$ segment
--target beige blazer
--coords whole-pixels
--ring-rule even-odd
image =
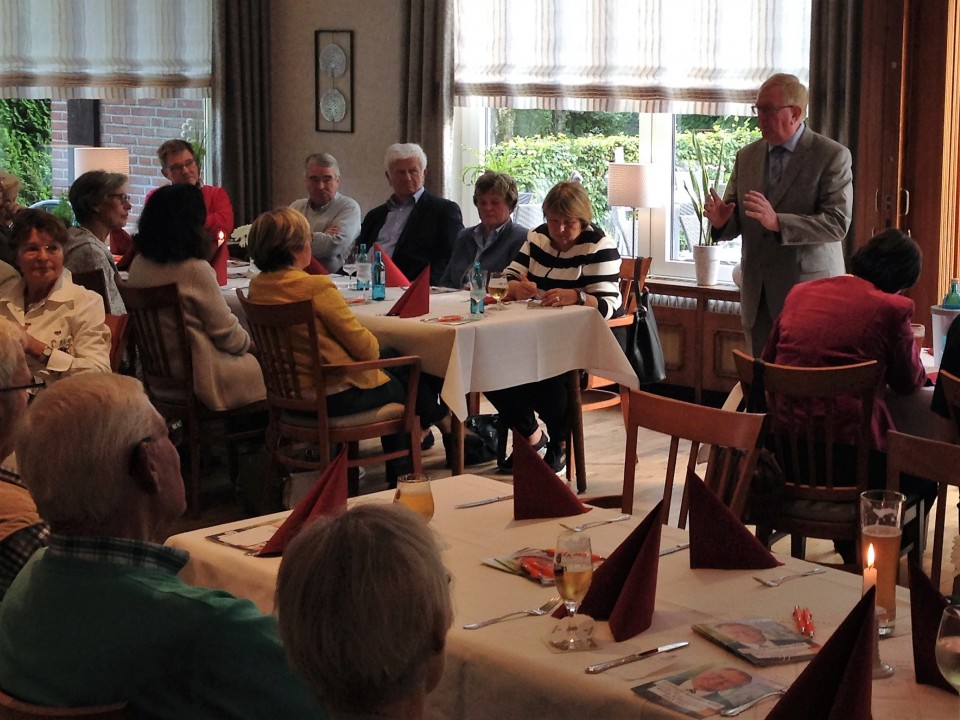
[[[743,327],[753,328],[761,293],[765,289],[767,305],[774,321],[782,309],[787,294],[795,284],[809,280],[840,275],[845,273],[842,242],[851,222],[853,199],[851,154],[846,147],[807,128],[803,132],[779,183],[767,199],[778,214],[781,230],[778,234],[766,230],[757,220],[746,217],[742,203],[744,195],[753,189],[765,194],[768,144],[762,139],[748,145],[739,151],[724,197],[727,202],[737,202],[737,208],[732,218],[715,236],[719,241],[742,235],[742,256],[741,311]]]

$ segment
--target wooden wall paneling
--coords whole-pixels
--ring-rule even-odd
[[[706,311],[704,315],[704,352],[702,390],[729,392],[738,381],[738,375],[733,359],[732,350],[737,349],[746,352],[746,344],[739,314]]]

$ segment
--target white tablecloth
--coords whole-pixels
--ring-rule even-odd
[[[441,684],[430,698],[430,718],[542,718],[580,720],[595,718],[679,718],[677,714],[634,696],[631,686],[705,662],[722,662],[756,672],[752,667],[692,632],[691,623],[767,615],[790,625],[792,607],[798,604],[812,609],[820,642],[825,641],[860,598],[860,577],[833,570],[771,589],[752,581],[751,574],[776,575],[811,567],[808,563],[784,556],[782,572],[691,570],[687,551],[661,557],[653,627],[623,644],[613,642],[606,623],[598,623],[599,650],[559,655],[549,651],[542,639],[557,622],[547,617],[529,617],[469,632],[462,624],[542,604],[553,590],[480,564],[483,559],[528,547],[553,547],[560,527],[557,520],[513,521],[511,501],[462,510],[452,508],[457,503],[502,495],[507,486],[490,479],[465,474],[433,482],[436,511],[432,524],[445,546],[443,560],[452,573],[455,619],[447,643],[447,667]],[[256,558],[205,539],[207,535],[258,522],[249,520],[174,536],[167,543],[191,552],[191,559],[180,575],[189,583],[225,589],[254,601],[264,612],[271,612],[279,558]],[[877,720],[939,720],[960,717],[960,699],[914,682],[908,605],[905,591],[900,590],[895,637],[881,642],[881,656],[897,670],[892,678],[873,683],[873,717]],[[599,675],[585,675],[584,666],[679,640],[690,641],[690,647],[670,655],[671,665],[642,678],[647,661]],[[643,518],[636,516],[630,520],[590,530],[594,551],[607,556]],[[804,667],[802,663],[761,669],[760,675],[790,684]],[[662,546],[674,545],[686,538],[685,531],[664,527]],[[353,499],[351,503],[390,502],[390,491]],[[770,700],[740,717],[762,719],[774,704]],[[615,516],[613,511],[596,509],[576,520]]]
[[[362,324],[373,332],[382,347],[393,347],[402,353],[421,356],[424,371],[445,378],[441,396],[458,418],[465,419],[468,414],[465,396],[469,392],[501,389],[556,376],[571,370],[583,369],[635,389],[639,387],[636,376],[611,331],[597,311],[591,308],[572,306],[556,309],[528,309],[526,303],[511,303],[502,311],[487,310],[482,320],[459,325],[450,325],[385,315],[403,292],[398,288],[387,288],[387,301],[353,306],[354,311]],[[469,300],[466,292],[431,294],[429,318],[454,315],[469,316]],[[243,319],[235,288],[246,287],[247,279],[230,279],[222,291],[231,309]]]

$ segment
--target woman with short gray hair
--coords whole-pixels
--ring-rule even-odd
[[[453,620],[448,576],[432,533],[420,517],[400,505],[361,505],[331,519],[320,520],[303,530],[284,553],[277,584],[277,608],[281,639],[291,666],[335,718],[363,714],[408,720],[417,720],[425,715],[426,696],[438,685],[444,666],[445,637]]]
[[[75,180],[69,191],[69,198],[79,226],[68,228],[69,240],[64,246],[64,266],[74,274],[96,271],[102,272],[109,305],[107,312],[114,314],[125,314],[125,308],[116,286],[115,278],[117,267],[110,250],[111,234],[123,232],[131,206],[127,185],[129,179],[123,174],[97,170],[84,173]]]

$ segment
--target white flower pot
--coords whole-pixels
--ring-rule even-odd
[[[703,286],[708,286],[717,285],[720,265],[719,254],[719,248],[715,245],[698,245],[693,245],[693,254],[697,284]]]

